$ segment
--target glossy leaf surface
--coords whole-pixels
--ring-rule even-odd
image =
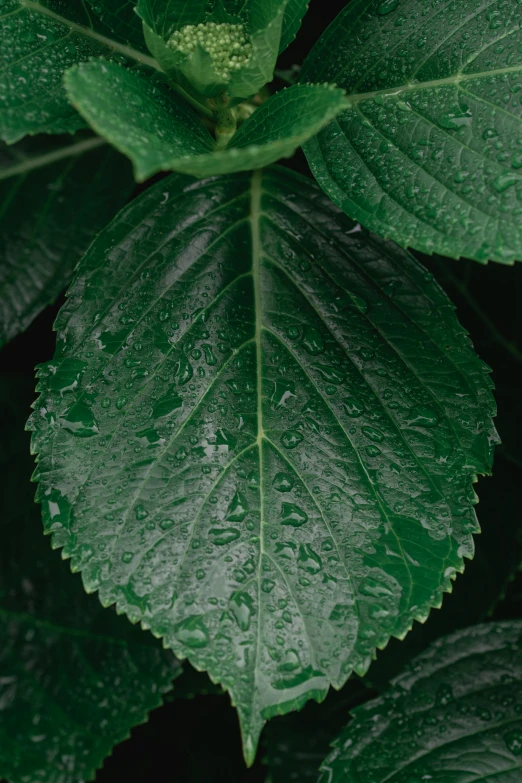
[[[162,694],[171,690],[173,680],[181,671],[180,663],[156,641],[111,612],[102,609],[94,596],[86,596],[78,576],[73,576],[42,535],[39,508],[33,501],[34,489],[29,482],[31,467],[28,438],[23,429],[32,394],[31,384],[5,375],[0,381],[0,418],[2,433],[0,460],[3,478],[0,496],[2,543],[0,558],[0,775],[11,783],[76,783],[94,778],[94,773],[115,744],[127,738],[132,727],[147,720],[148,712],[162,704]]]
[[[246,758],[251,762],[264,721],[302,706],[309,698],[323,699],[330,683],[339,689],[352,671],[365,672],[377,647],[407,632],[414,618],[425,619],[473,549],[471,532],[476,529],[472,483],[478,473],[490,471],[493,442],[491,384],[442,291],[408,253],[357,230],[310,181],[281,168],[197,182],[179,175],[163,180],[123,210],[91,246],[57,322],[59,342],[55,359],[39,368],[39,397],[32,420],[45,527],[82,575],[86,588],[162,637],[165,643],[230,691],[242,724]]]
[[[33,320],[70,282],[74,268],[98,231],[106,225],[132,193],[134,185],[129,163],[98,138],[55,138],[25,139],[16,146],[0,148],[0,202],[3,206],[0,219],[0,346],[26,329]]]
[[[85,63],[67,73],[65,83],[71,101],[94,129],[132,159],[136,178],[141,181],[162,170],[174,170],[197,176],[205,176],[260,168],[292,154],[302,143],[320,130],[345,104],[343,91],[315,85],[297,85],[274,95],[246,120],[223,151],[216,151],[214,139],[190,106],[163,82],[146,78],[114,64],[103,62]],[[114,112],[115,103],[120,109]]]
[[[155,65],[150,57],[121,42],[121,35],[111,38],[106,26],[82,0],[4,0],[0,9],[0,138],[12,144],[28,134],[47,133],[72,133],[85,126],[84,121],[67,101],[62,84],[62,76],[65,70],[76,63],[100,56],[113,56],[133,66],[140,62]]]
[[[392,688],[382,697],[357,708],[353,713],[353,720],[335,741],[335,748],[324,764],[320,783],[386,783],[408,783],[419,780],[432,780],[447,783],[472,783],[491,780],[497,783],[518,783],[522,773],[522,621],[511,621],[471,627],[436,642],[424,653],[416,658],[394,682]]]
[[[522,5],[516,0],[439,0],[352,0],[332,24],[305,60],[301,80],[333,82],[346,89],[353,105],[306,145],[306,153],[315,178],[340,208],[373,231],[424,252],[511,263],[522,256],[521,206],[522,202],[522,107],[519,90],[522,86]]]

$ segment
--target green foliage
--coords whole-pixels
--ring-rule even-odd
[[[179,662],[148,635],[141,633],[115,614],[105,612],[94,598],[86,595],[79,579],[66,572],[39,532],[39,512],[33,501],[34,490],[29,483],[31,460],[23,427],[31,397],[31,389],[27,380],[3,376],[0,383],[0,422],[3,435],[0,462],[3,479],[1,497],[2,550],[0,560],[0,669],[1,673],[0,726],[0,775],[15,783],[38,780],[53,783],[75,783],[79,780],[90,780],[114,745],[128,737],[131,727],[147,719],[148,712],[162,704],[162,695],[172,688],[172,681],[182,671]]]
[[[514,261],[522,257],[522,3],[518,0],[353,0],[313,4],[301,35],[307,0],[0,0],[0,331],[3,360],[0,399],[2,476],[0,582],[0,773],[11,783],[78,783],[92,779],[114,746],[170,694],[144,734],[157,745],[137,754],[131,772],[148,781],[162,729],[168,734],[169,766],[182,781],[245,782],[469,783],[489,779],[512,783],[520,777],[519,659],[522,468],[520,273]],[[28,488],[31,458],[22,425],[32,367],[38,361],[38,396],[30,419],[38,503]],[[480,538],[474,482],[491,471],[497,437],[490,368],[494,370],[502,441],[492,482],[480,484]],[[41,510],[44,530],[78,576],[71,575],[34,526]],[[99,781],[123,778],[117,749]],[[229,728],[238,714],[247,770]],[[31,322],[70,285],[65,305]],[[55,315],[56,347],[53,360],[49,326]]]
[[[305,147],[314,175],[328,194],[348,215],[380,234],[424,252],[511,263],[522,255],[522,235],[519,216],[522,197],[522,107],[519,94],[522,74],[522,5],[516,0],[479,1],[429,0],[352,0],[318,42],[305,62],[301,78],[314,81],[327,80],[345,88],[352,106]]]
[[[3,206],[0,215],[0,346],[27,328],[39,312],[56,299],[59,294],[70,282],[74,268],[96,234],[126,201],[133,189],[132,176],[125,159],[113,151],[99,138],[81,137],[74,141],[66,136],[46,139],[28,139],[13,147],[1,146],[0,151],[0,200]]]
[[[391,688],[383,697],[365,704],[353,711],[353,720],[336,740],[334,749],[324,763],[320,783],[381,783],[395,779],[399,781],[430,780],[471,782],[492,779],[500,783],[513,783],[520,778],[522,767],[522,621],[474,626],[439,640],[413,661],[393,683]]]
[[[246,758],[252,760],[264,720],[326,694],[329,682],[339,688],[353,670],[364,674],[376,648],[406,633],[414,619],[424,620],[473,551],[471,532],[476,530],[472,484],[477,473],[489,473],[494,432],[489,380],[441,291],[408,254],[364,234],[350,234],[351,227],[307,181],[276,168],[263,175],[222,178],[197,187],[180,177],[161,182],[132,203],[90,248],[56,326],[62,338],[55,359],[39,368],[39,398],[32,421],[45,525],[90,590],[160,636],[178,655],[209,671],[231,694],[242,723]],[[213,229],[206,240],[200,235],[211,214]],[[470,432],[469,418],[481,424]]]

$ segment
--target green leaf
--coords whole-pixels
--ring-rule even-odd
[[[128,162],[98,138],[80,138],[73,141],[68,137],[26,139],[14,147],[0,147],[0,202],[3,206],[0,216],[0,346],[27,328],[33,320],[70,282],[74,268],[98,231],[106,225],[132,193],[134,183]]]
[[[109,36],[113,36],[121,43],[133,47],[144,54],[148,52],[143,33],[143,26],[140,18],[135,11],[136,5],[135,0],[88,0],[93,12],[106,27]]]
[[[65,81],[70,100],[94,129],[131,158],[134,164],[136,180],[142,181],[161,170],[175,170],[197,176],[205,176],[253,169],[268,165],[283,157],[290,157],[302,143],[320,130],[345,104],[344,92],[320,85],[297,85],[274,95],[250,116],[231,139],[225,150],[216,151],[214,139],[191,108],[163,82],[144,78],[115,64],[91,61],[67,72]],[[118,113],[113,112],[115,103],[120,107]]]
[[[56,551],[52,552],[41,534],[40,512],[33,500],[34,491],[29,483],[31,464],[28,439],[23,430],[31,397],[31,382],[4,376],[0,381],[0,421],[2,430],[0,520],[2,543],[0,558],[0,656],[1,685],[0,714],[0,777],[15,783],[38,780],[42,783],[73,783],[93,779],[94,773],[115,744],[127,738],[132,727],[147,720],[148,713],[162,703],[162,694],[172,689],[171,681],[182,671],[179,662],[150,636],[133,627],[124,619],[102,609],[96,599],[85,594],[79,578],[71,575]]]
[[[513,621],[474,626],[439,640],[413,661],[393,683],[394,687],[382,697],[353,711],[353,720],[337,739],[333,751],[324,763],[320,783],[384,783],[388,781],[411,783],[430,779],[442,783],[472,783],[491,780],[497,783],[517,783],[522,772],[522,621]]]
[[[84,0],[67,0],[66,4],[57,0],[4,0],[0,12],[0,138],[12,144],[28,134],[49,133],[72,133],[85,126],[84,121],[68,103],[62,84],[62,76],[65,70],[76,63],[100,56],[113,56],[132,65],[143,62],[152,67],[158,67],[150,57],[122,43],[119,36],[108,37],[106,28],[93,13],[89,14]]]
[[[247,761],[253,760],[260,730],[268,718],[299,708],[309,699],[323,700],[330,683],[339,689],[353,671],[365,673],[377,648],[408,631],[414,618],[424,620],[473,551],[472,531],[477,529],[472,485],[477,473],[489,472],[495,435],[490,380],[442,291],[408,253],[359,231],[307,180],[280,167],[265,171],[198,182],[180,175],[163,180],[127,206],[90,247],[56,324],[60,337],[55,359],[39,368],[39,396],[31,422],[45,529],[83,577],[85,588],[164,638],[164,643],[229,691],[240,715]]]
[[[226,0],[216,0],[210,4],[204,0],[188,3],[182,0],[166,3],[153,0],[138,0],[137,11],[143,20],[145,40],[150,51],[170,78],[177,82],[190,93],[197,96],[216,97],[224,92],[236,103],[253,95],[273,79],[274,70],[281,43],[284,15],[290,0],[249,0],[240,4]],[[211,23],[241,25],[249,46],[248,62],[244,63],[240,69],[223,74],[211,54],[212,47],[209,42],[215,43],[215,38],[207,27],[206,36],[191,53],[183,53],[180,49],[168,45],[172,34],[188,25],[205,24]],[[289,33],[295,28],[295,2],[293,2]],[[230,48],[230,56],[237,53]]]
[[[352,106],[305,146],[308,161],[319,184],[347,214],[375,232],[423,252],[511,263],[522,256],[522,121],[522,108],[519,91],[522,86],[522,5],[516,0],[439,0],[354,0],[342,11],[307,57],[300,78],[305,81],[332,81],[347,90]]]
[[[280,53],[286,49],[295,38],[301,26],[302,20],[308,9],[310,0],[289,0],[288,4],[286,7],[280,45]]]

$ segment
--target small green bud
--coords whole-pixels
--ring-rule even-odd
[[[214,68],[219,77],[228,80],[233,70],[238,70],[249,62],[252,54],[252,46],[248,39],[244,26],[240,24],[219,23],[210,22],[185,26],[171,36],[167,44],[171,48],[187,55],[193,53],[198,45],[207,51],[211,56]]]

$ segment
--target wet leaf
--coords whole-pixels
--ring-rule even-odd
[[[354,0],[345,8],[307,56],[300,79],[333,82],[346,89],[353,106],[328,125],[319,136],[308,142],[305,150],[314,175],[326,192],[347,214],[375,232],[423,252],[511,263],[522,256],[520,205],[522,198],[522,107],[519,90],[522,86],[522,6],[518,0],[468,0],[432,2],[428,0]]]
[[[0,562],[0,777],[15,783],[38,780],[44,783],[70,783],[93,779],[95,771],[117,743],[127,738],[132,727],[147,720],[148,713],[162,703],[162,694],[172,690],[172,680],[181,672],[180,663],[156,641],[110,611],[103,610],[96,598],[85,594],[78,576],[71,575],[57,552],[52,552],[42,536],[39,509],[33,502],[34,491],[29,482],[31,467],[28,438],[23,429],[32,393],[31,384],[17,378],[4,376],[0,381],[0,419],[2,434],[0,461],[3,478],[0,496],[2,543]]]
[[[147,79],[117,65],[104,62],[89,62],[69,71],[64,79],[71,101],[95,130],[132,159],[136,178],[141,182],[160,170],[174,170],[198,176],[205,176],[259,168],[291,155],[303,142],[321,129],[345,104],[343,91],[316,85],[297,85],[273,95],[244,122],[223,151],[216,151],[214,139],[188,104],[163,82]],[[113,112],[115,103],[120,107],[118,113]]]
[[[120,43],[133,47],[143,53],[147,54],[148,50],[144,39],[142,22],[135,10],[136,6],[135,0],[88,0],[94,14],[107,29],[106,36],[112,37]]]
[[[365,673],[377,648],[408,631],[414,619],[424,620],[473,551],[472,532],[477,529],[472,485],[477,473],[490,471],[493,443],[491,383],[443,292],[407,252],[358,230],[307,180],[277,166],[269,171],[198,181],[177,175],[161,181],[124,209],[89,249],[56,324],[60,340],[55,358],[39,368],[39,396],[31,422],[45,528],[82,576],[87,589],[164,638],[164,643],[230,691],[242,724],[246,758],[251,763],[263,723],[271,717],[301,708],[308,699],[323,700],[330,684],[340,688],[352,672]]]
[[[65,70],[76,63],[100,56],[113,57],[119,62],[135,66],[140,63],[158,67],[150,57],[121,42],[126,39],[122,27],[117,26],[118,34],[111,37],[106,25],[93,13],[88,11],[86,3],[81,0],[67,0],[66,4],[58,0],[4,0],[0,9],[0,138],[12,144],[28,134],[47,133],[72,133],[85,126],[84,121],[68,102],[62,84],[62,76]]]
[[[131,171],[127,161],[98,138],[80,137],[73,141],[68,137],[27,139],[12,147],[0,147],[0,201],[3,205],[0,222],[0,346],[27,328],[33,320],[70,282],[74,268],[98,231],[106,225],[131,194],[134,185]]]
[[[416,658],[393,683],[393,687],[382,697],[355,709],[352,720],[335,741],[334,749],[323,764],[320,783],[383,783],[394,780],[406,783],[428,780],[455,783],[494,780],[498,783],[517,783],[522,772],[522,621],[509,621],[471,627],[437,641],[424,653]]]

